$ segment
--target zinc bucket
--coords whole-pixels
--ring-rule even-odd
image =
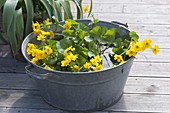
[[[40,93],[42,97],[46,102],[52,106],[63,110],[74,111],[95,111],[102,110],[113,105],[118,102],[121,97],[122,96],[124,87],[126,83],[129,72],[133,63],[134,58],[133,57],[124,62],[124,63],[114,67],[107,68],[103,70],[92,72],[68,72],[53,70],[47,70],[37,65],[33,64],[30,60],[30,58],[26,51],[28,42],[29,43],[37,43],[36,39],[36,35],[34,33],[30,33],[24,40],[22,44],[22,52],[25,58],[28,62],[28,66],[25,67],[26,71],[26,72],[30,77],[34,78],[40,91]],[[113,22],[99,21],[97,24],[100,26],[105,26],[108,28],[116,28],[117,32],[120,33],[124,34],[129,32],[125,25],[118,22]],[[81,22],[87,25],[92,20],[78,20],[76,21]],[[62,28],[59,28],[58,32],[61,32]],[[55,25],[51,29],[55,29]],[[65,22],[61,22],[62,25]]]

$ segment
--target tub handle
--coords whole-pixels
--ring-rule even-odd
[[[40,80],[44,79],[43,80],[48,78],[54,74],[51,73],[46,73],[44,74],[40,73],[42,74],[34,72],[30,69],[32,69],[35,68],[31,65],[27,65],[25,68],[25,72],[32,78],[32,77],[38,79],[42,79]]]
[[[111,21],[111,23],[115,23],[119,25],[121,25],[127,28],[128,28],[128,25],[126,24],[115,21]]]

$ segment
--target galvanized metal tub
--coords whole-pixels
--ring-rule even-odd
[[[22,47],[22,52],[29,64],[25,69],[27,74],[34,78],[37,83],[39,89],[42,97],[47,103],[53,106],[63,110],[76,111],[93,111],[102,110],[116,103],[121,98],[126,81],[134,58],[131,58],[123,63],[115,67],[110,68],[99,71],[93,72],[71,72],[53,71],[47,70],[30,62],[30,59],[26,51],[28,42],[34,42],[36,41],[36,37],[37,36],[32,33],[27,36],[23,42]],[[127,28],[123,27],[124,26],[120,27],[120,24],[116,22],[110,23],[111,22],[100,21],[97,25],[104,26],[105,26],[109,28],[113,28],[113,27],[117,28],[117,32],[125,33],[129,32]],[[91,21],[89,20],[76,20],[83,23],[87,24]],[[60,28],[59,31],[61,30]]]

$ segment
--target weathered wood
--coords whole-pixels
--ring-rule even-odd
[[[120,101],[115,105],[105,110],[106,111],[132,111],[139,112],[137,111],[144,112],[169,112],[170,110],[169,104],[170,104],[168,100],[170,100],[170,95],[160,95],[142,94],[124,94]],[[3,108],[5,107],[10,108],[21,108],[38,109],[47,109],[54,110],[56,109],[52,107],[45,103],[41,98],[38,91],[25,91],[7,90],[0,90],[0,99],[1,99],[0,103],[0,107]]]
[[[166,0],[158,0],[160,1],[152,0],[115,0],[117,1],[113,0],[115,1],[111,0],[95,0],[92,2],[96,3],[100,3],[101,4],[106,3],[110,4],[111,3],[116,3],[131,4],[153,4],[162,5],[160,4],[165,5],[170,4],[170,1]],[[84,1],[84,3],[89,3],[90,1],[91,0],[88,0]]]
[[[50,110],[36,109],[31,109],[17,108],[10,108],[12,109],[8,108],[0,108],[0,112],[3,113],[73,113],[73,112],[70,112],[59,110],[58,109],[54,110]],[[90,112],[93,113],[109,113],[107,112]],[[83,113],[81,112],[74,112],[74,113]]]
[[[167,4],[163,5],[155,5],[151,4],[153,5],[143,4],[135,4],[137,5],[131,4],[124,4],[124,8],[123,13],[138,14],[170,14],[170,5],[165,5]]]

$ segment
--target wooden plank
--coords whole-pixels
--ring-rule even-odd
[[[169,106],[170,102],[166,100],[170,100],[170,95],[160,95],[142,94],[124,94],[120,101],[115,105],[105,110],[106,111],[132,111],[139,112],[137,111],[144,112],[166,112],[170,111],[170,107]],[[28,91],[4,90],[0,90],[1,94],[0,92],[1,97],[0,106],[2,108],[6,107],[8,108],[12,107],[13,108],[21,108],[38,109],[47,109],[54,110],[54,108],[53,108],[44,102],[41,98],[38,91]]]
[[[151,4],[153,5],[143,4],[135,4],[137,5],[131,4],[124,4],[124,8],[123,13],[138,14],[155,14],[160,15],[158,14],[163,14],[167,15],[170,14],[170,5],[155,5]],[[149,1],[151,0],[147,0]]]
[[[170,77],[170,72],[169,67],[170,69],[170,63],[158,63],[142,62],[134,62],[131,69],[130,74],[130,76],[138,76],[153,77]]]
[[[33,78],[31,78],[26,74],[9,73],[0,73],[0,89],[11,89],[26,90],[38,90],[35,82]]]
[[[36,109],[31,109],[17,108],[0,108],[1,113],[72,113],[70,112],[64,111],[56,109],[57,110],[50,110]],[[93,113],[107,113],[109,112],[104,112],[100,111],[102,112],[90,112]],[[75,111],[74,113],[76,113]]]
[[[0,58],[0,72],[5,73],[25,73],[25,66],[28,64],[20,61],[18,61],[16,60],[11,58]]]
[[[147,94],[155,94],[170,95],[170,86],[169,88],[170,82],[170,78],[154,78],[138,77],[129,77],[127,82],[125,86],[124,93],[129,93],[133,94],[131,93]]]
[[[138,24],[154,24],[158,25],[160,24],[165,25],[169,25],[170,23],[170,19],[169,21],[170,15],[163,15],[151,14],[153,15],[149,14],[126,14],[112,13],[114,14],[108,13],[94,13],[95,18],[97,18],[101,20],[111,21],[115,20],[113,21],[120,21],[118,22],[133,24],[131,23],[135,24],[133,23]]]
[[[161,0],[157,1],[155,0],[115,0],[117,1],[113,0],[115,1],[111,0],[95,0],[92,2],[96,3],[100,3],[101,4],[106,3],[110,4],[111,3],[116,3],[120,4],[118,3],[129,4],[155,4],[159,5],[164,4],[162,5],[170,4],[170,1],[166,0]],[[90,0],[86,0],[86,1],[83,2],[85,3],[89,3]]]

